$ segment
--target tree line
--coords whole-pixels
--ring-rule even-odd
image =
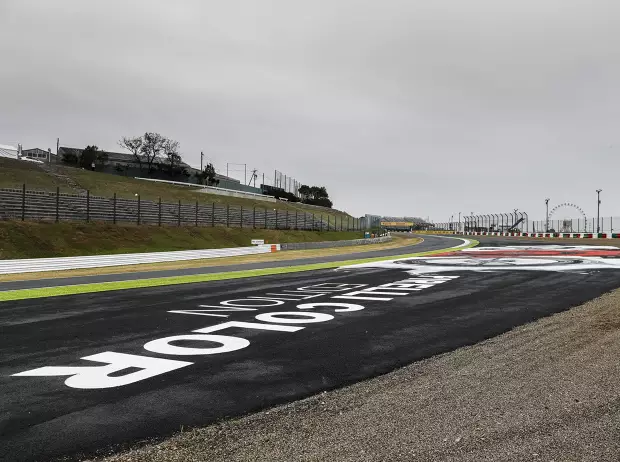
[[[193,175],[188,169],[180,153],[180,143],[163,135],[153,132],[147,132],[143,135],[131,137],[122,137],[118,144],[131,153],[135,165],[139,168],[140,172],[146,171],[149,176],[154,172],[160,172],[172,178],[184,177],[188,178]],[[108,163],[109,155],[94,145],[89,145],[79,153],[73,151],[65,152],[62,159],[64,163],[88,169],[94,169],[94,167],[103,167]],[[214,167],[210,162],[203,170],[193,173],[199,184],[212,185],[219,184]],[[114,168],[119,172],[127,171],[131,165],[117,163]]]
[[[154,172],[159,172],[173,178],[183,177],[188,178],[193,175],[187,170],[188,165],[184,162],[180,153],[180,143],[163,135],[153,132],[147,132],[143,135],[131,137],[122,137],[118,144],[124,149],[130,152],[134,162],[141,172],[145,170],[150,175]],[[293,202],[301,202],[307,204],[331,208],[333,204],[325,187],[303,185],[298,188],[299,197],[280,188],[262,185],[263,193]],[[64,163],[88,169],[93,169],[97,166],[101,167],[107,165],[109,158],[108,154],[94,145],[89,145],[84,150],[64,152],[62,159]],[[210,162],[204,169],[193,174],[199,184],[214,186],[219,184],[214,166]],[[125,171],[131,166],[117,163],[115,169],[119,172]]]

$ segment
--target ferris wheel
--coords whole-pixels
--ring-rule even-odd
[[[587,231],[587,225],[588,223],[586,214],[580,207],[572,203],[562,203],[552,208],[549,213],[549,227],[555,229],[556,232],[566,232],[570,233],[574,232]],[[576,219],[573,217],[577,215]]]

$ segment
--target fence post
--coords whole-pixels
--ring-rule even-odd
[[[227,203],[226,220],[226,227],[229,228],[229,213],[230,205],[228,204]]]
[[[320,230],[322,233],[323,229],[323,216],[321,213],[320,218]]]
[[[178,225],[180,228],[181,224],[181,201],[179,198],[178,205]]]
[[[195,226],[198,227],[198,210],[199,204],[198,206],[198,201],[196,201],[195,218]]]
[[[278,209],[275,209],[275,228],[276,230],[280,228],[277,227],[279,226],[278,221]]]
[[[141,199],[140,194],[138,194],[137,205],[137,225],[139,226],[141,223]]]
[[[253,210],[253,229],[256,229],[256,208],[254,205]]]
[[[56,196],[56,211],[55,222],[58,223],[59,221],[59,187],[57,187]]]
[[[315,227],[315,215],[316,214],[312,213],[312,231],[314,231]]]
[[[304,230],[308,229],[307,228],[307,212],[304,212]]]
[[[267,218],[267,210],[265,207],[264,212],[264,229],[268,229]]]
[[[115,191],[113,198],[113,224],[116,224],[117,221],[116,214],[117,195]]]
[[[162,223],[162,208],[161,195],[158,199],[158,226],[161,227]]]
[[[243,228],[243,208],[244,207],[240,206],[240,228]]]
[[[287,208],[286,215],[286,224],[285,226],[288,231],[289,228],[289,212]]]
[[[297,230],[298,228],[298,212],[296,209],[295,216],[295,224],[294,229]]]
[[[22,201],[21,220],[24,221],[25,219],[25,199],[26,189],[26,185],[24,182],[22,189]]]
[[[90,195],[89,190],[87,190],[86,201],[86,222],[88,223],[90,220]]]
[[[213,201],[212,206],[212,227],[215,227],[215,204]]]
[[[350,231],[350,218],[348,215],[347,220],[347,231]]]

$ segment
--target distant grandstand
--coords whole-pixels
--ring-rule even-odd
[[[417,217],[396,217],[390,216],[368,215],[368,214],[361,218],[363,225],[366,229],[378,228],[382,228],[388,231],[405,231],[424,230],[432,228],[432,224],[421,218]]]

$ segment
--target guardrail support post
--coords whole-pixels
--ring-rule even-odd
[[[86,222],[88,223],[90,220],[90,195],[89,190],[87,190],[86,201]]]
[[[55,222],[58,223],[59,221],[59,187],[57,187],[56,196],[56,203],[55,218]]]
[[[158,199],[158,226],[161,227],[162,223],[162,208],[161,195]]]
[[[26,188],[26,184],[24,183],[22,187],[22,204],[21,217],[21,221],[24,221],[25,219],[25,202]]]
[[[181,201],[179,198],[178,205],[178,225],[180,228],[181,224]]]
[[[198,210],[199,204],[198,206],[198,201],[196,201],[195,210],[195,226],[198,227]]]
[[[117,195],[115,191],[113,198],[113,224],[116,224],[117,220],[116,213]]]

